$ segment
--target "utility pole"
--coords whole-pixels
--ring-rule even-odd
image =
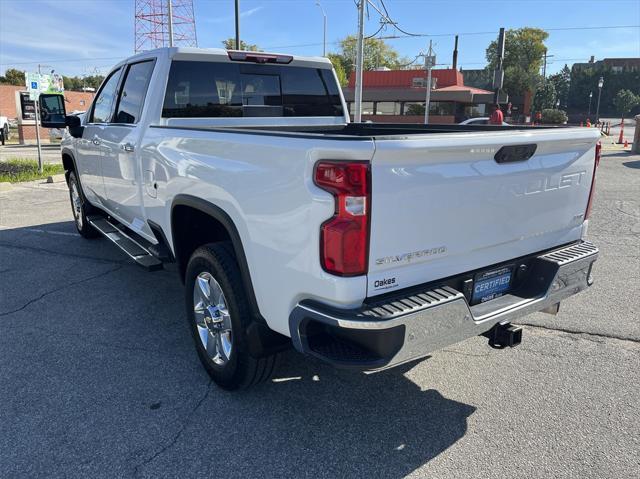
[[[452,69],[456,70],[457,69],[458,49],[458,35],[455,35],[455,39],[453,55],[452,64]]]
[[[498,56],[497,60],[498,62],[494,74],[493,86],[494,88],[494,103],[498,105],[499,99],[499,95],[501,87],[502,89],[504,78],[504,71],[503,64],[504,60],[505,40],[505,29],[501,27],[499,32],[498,47]]]
[[[327,22],[327,16],[325,11],[319,0],[316,0],[316,4],[320,9],[323,15],[323,56],[326,57],[326,44]]]
[[[354,114],[354,121],[359,124],[362,120],[362,91],[363,71],[364,29],[364,19],[365,7],[367,0],[359,0],[358,5],[358,27],[357,46],[356,65],[355,96],[354,101],[355,105]]]
[[[173,41],[173,15],[172,0],[168,0],[168,4],[167,8],[168,14],[168,27],[169,43],[169,47],[173,47],[174,46]]]
[[[596,114],[596,123],[600,122],[599,121],[599,112],[601,96],[602,89],[604,84],[604,79],[602,75],[599,79],[598,84],[598,90],[599,88],[598,96]]]
[[[547,59],[552,57],[555,55],[548,55],[547,53],[547,49],[545,48],[544,60],[543,67],[543,78],[546,79],[547,61]]]
[[[239,0],[235,0],[235,47],[236,51],[241,49],[240,30],[240,23]]]
[[[425,112],[424,123],[427,124],[429,123],[429,114],[431,93],[432,81],[432,69],[435,64],[435,57],[433,54],[432,44],[432,40],[430,40],[428,53],[425,57],[425,65],[427,72],[426,98],[425,101]]]

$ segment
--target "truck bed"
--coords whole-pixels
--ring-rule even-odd
[[[172,119],[166,127],[174,128],[201,129],[216,131],[261,134],[285,135],[290,134],[300,137],[328,138],[333,139],[381,139],[389,137],[403,137],[419,135],[470,132],[474,133],[483,132],[514,131],[535,131],[553,129],[566,129],[571,127],[563,125],[554,126],[496,125],[486,125],[432,124],[428,125],[420,124],[374,123],[351,123],[336,125],[286,125],[264,126],[253,125],[243,126],[236,125],[227,127],[206,125],[206,121],[198,120]]]

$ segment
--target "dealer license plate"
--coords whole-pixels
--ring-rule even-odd
[[[511,283],[513,268],[512,266],[507,266],[497,269],[483,272],[476,274],[474,282],[472,301],[474,304],[488,301],[503,295],[509,290]]]

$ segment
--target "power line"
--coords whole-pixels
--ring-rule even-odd
[[[371,35],[367,36],[365,36],[365,39],[369,39],[375,37],[385,26],[386,28],[386,23],[382,22],[380,27],[376,32]]]
[[[477,32],[445,33],[418,34],[406,35],[394,35],[375,37],[379,39],[396,39],[422,37],[445,37],[458,35],[461,36],[488,35],[496,35],[496,31],[479,31]],[[541,28],[542,30],[549,31],[569,31],[592,30],[617,29],[632,28],[640,28],[640,25],[619,25],[615,26],[603,26],[581,27],[569,27],[547,28]],[[306,44],[296,44],[264,47],[267,49],[294,48],[303,47],[308,47],[321,45],[321,43],[310,43]],[[327,42],[333,44],[337,44],[342,43],[339,41]]]
[[[393,26],[398,30],[406,35],[411,36],[419,36],[419,35],[407,32],[398,26],[397,22],[392,22]],[[387,18],[391,18],[390,17],[389,13],[384,2],[384,0],[380,0],[380,2],[387,16]]]
[[[445,37],[458,35],[461,36],[484,35],[495,35],[496,31],[484,31],[480,32],[447,33],[428,34],[424,33],[416,34],[395,35],[382,37],[377,37],[380,39],[397,39],[404,38],[427,37]],[[617,26],[604,26],[582,27],[570,27],[548,28],[540,28],[543,30],[548,32],[553,31],[570,31],[593,30],[620,29],[633,28],[640,28],[640,25],[619,25]],[[397,27],[396,27],[398,30],[403,31]]]
[[[49,62],[87,62],[97,60],[121,60],[124,56],[116,57],[77,58],[55,59],[48,59],[25,62],[0,62],[0,66],[27,65]],[[417,34],[398,36],[390,36],[376,37],[379,39],[397,39],[421,37],[443,37],[459,35],[460,36],[487,35],[495,35],[496,31],[482,31],[479,32],[445,33]],[[612,26],[571,27],[545,28],[540,28],[546,31],[568,31],[601,30],[611,29],[640,28],[640,25],[616,25]],[[308,43],[304,44],[298,44],[274,46],[265,47],[265,49],[273,49],[296,48],[313,47],[321,45],[323,43]],[[326,44],[338,45],[342,41],[331,41]],[[555,59],[555,61],[570,61],[574,59],[567,59],[561,60]]]

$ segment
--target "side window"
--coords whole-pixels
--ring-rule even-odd
[[[115,123],[126,123],[133,124],[139,121],[142,108],[154,65],[153,61],[147,61],[133,64],[128,67],[123,87],[118,102],[115,119]]]
[[[92,123],[101,123],[110,122],[113,103],[115,99],[117,87],[121,69],[118,69],[113,72],[107,80],[96,98],[91,116],[89,122]]]

